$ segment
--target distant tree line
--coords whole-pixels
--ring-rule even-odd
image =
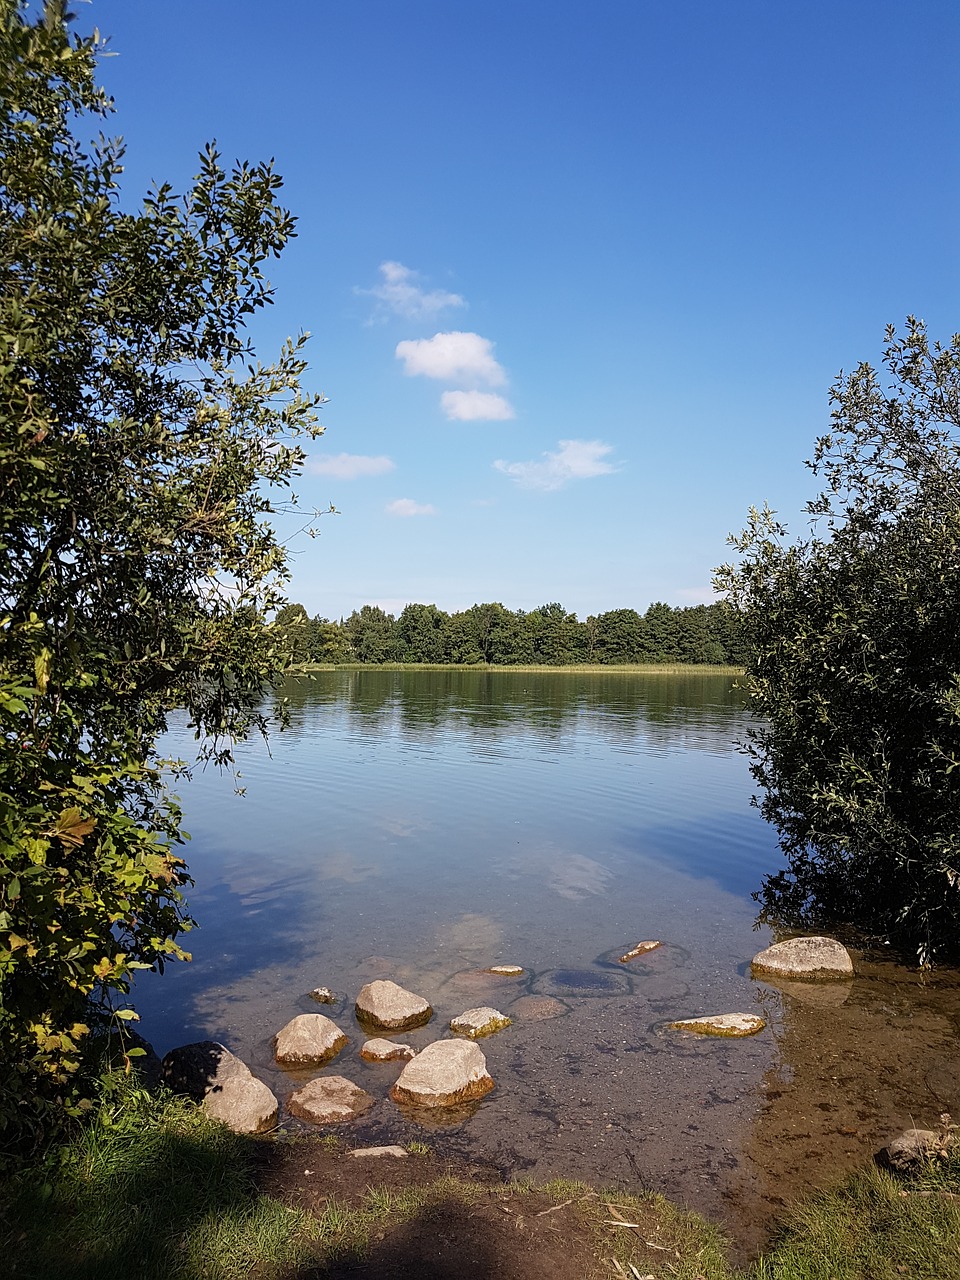
[[[463,611],[448,614],[432,604],[409,604],[396,617],[371,604],[338,621],[310,616],[302,604],[289,604],[276,615],[275,631],[291,665],[306,663],[419,663],[520,665],[619,664],[744,664],[747,656],[736,612],[726,602],[677,608],[658,601],[641,614],[630,608],[617,609],[581,620],[558,603],[545,604],[531,611],[509,610],[499,603],[476,604]]]

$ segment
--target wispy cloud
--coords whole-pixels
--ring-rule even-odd
[[[402,498],[389,503],[385,509],[387,514],[399,517],[412,517],[438,514],[436,508],[430,504],[421,504],[409,498]]]
[[[482,382],[492,386],[504,386],[507,380],[505,372],[493,355],[493,342],[472,332],[452,331],[435,334],[432,338],[400,341],[396,348],[396,357],[404,362],[406,374],[412,376],[420,375],[446,381]]]
[[[441,399],[441,406],[448,419],[458,421],[507,420],[515,418],[515,411],[509,401],[499,394],[474,390],[452,390],[443,392]]]
[[[426,290],[418,282],[420,278],[419,273],[398,262],[389,260],[380,264],[379,271],[382,278],[380,284],[368,289],[355,287],[357,295],[373,297],[377,303],[377,312],[381,319],[394,315],[413,320],[434,318],[444,309],[467,306],[465,299],[458,294],[439,289]]]
[[[349,454],[343,452],[333,455],[320,455],[308,459],[306,469],[315,474],[328,476],[341,480],[348,480],[385,474],[395,469],[395,463],[386,455],[369,456]]]
[[[543,452],[542,460],[521,462],[494,461],[494,467],[507,475],[522,487],[543,490],[556,490],[575,480],[590,478],[615,472],[617,468],[604,458],[613,451],[613,446],[598,440],[560,440],[557,452]]]

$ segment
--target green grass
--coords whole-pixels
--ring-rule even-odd
[[[193,1104],[169,1097],[153,1098],[129,1082],[113,1089],[94,1116],[42,1165],[11,1180],[0,1199],[0,1269],[13,1280],[229,1280],[284,1280],[334,1259],[361,1259],[390,1230],[451,1199],[479,1213],[484,1205],[504,1210],[512,1222],[537,1222],[547,1211],[551,1222],[587,1244],[598,1260],[596,1276],[652,1276],[661,1280],[960,1280],[960,1150],[906,1184],[872,1168],[805,1202],[791,1214],[765,1255],[743,1271],[731,1267],[725,1238],[714,1225],[654,1194],[630,1195],[566,1181],[488,1186],[448,1177],[398,1188],[371,1187],[360,1204],[350,1207],[330,1198],[316,1217],[259,1193],[249,1172],[252,1139],[242,1139],[209,1119]]]
[[[752,1272],[752,1280],[904,1280],[956,1280],[960,1275],[960,1154],[955,1153],[947,1165],[931,1165],[923,1175],[904,1183],[879,1170],[870,1169],[844,1183],[839,1189],[812,1197],[792,1212],[779,1238]]]
[[[1,1245],[9,1276],[25,1280],[174,1280],[233,1280],[256,1272],[266,1280],[307,1257],[318,1232],[314,1218],[258,1194],[250,1180],[247,1142],[209,1119],[191,1103],[173,1098],[157,1099],[130,1087],[113,1102],[108,1100],[70,1142],[48,1157],[45,1167],[21,1174],[4,1190]]]

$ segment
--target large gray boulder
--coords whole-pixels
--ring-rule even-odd
[[[481,1098],[494,1088],[494,1082],[487,1071],[485,1056],[473,1040],[452,1039],[432,1043],[407,1063],[390,1092],[390,1097],[396,1102],[434,1108],[450,1107]]]
[[[433,1011],[429,1003],[421,997],[388,980],[375,980],[362,988],[357,998],[355,1009],[358,1020],[363,1024],[376,1030],[389,1031],[404,1031],[424,1025],[432,1018]]]
[[[834,981],[852,978],[854,970],[852,960],[846,949],[836,940],[826,937],[815,936],[794,938],[774,944],[756,955],[750,965],[754,976],[811,981]]]
[[[279,1112],[278,1100],[269,1088],[254,1076],[246,1065],[221,1044],[214,1042],[198,1042],[172,1050],[162,1061],[163,1079],[174,1092],[185,1094],[201,1104],[205,1112],[238,1133],[257,1133],[271,1128],[276,1124]]]
[[[332,1020],[322,1014],[303,1014],[295,1017],[275,1036],[275,1058],[280,1065],[289,1067],[318,1066],[332,1060],[348,1042],[348,1038]]]
[[[363,1089],[341,1076],[318,1077],[287,1097],[287,1109],[294,1115],[313,1124],[321,1125],[343,1123],[363,1114],[375,1104],[375,1099]]]

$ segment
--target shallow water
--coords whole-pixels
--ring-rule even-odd
[[[238,754],[246,797],[235,796],[231,779],[205,772],[181,789],[195,889],[189,901],[202,927],[186,938],[195,961],[142,981],[136,994],[145,1032],[160,1052],[194,1039],[218,1038],[240,1055],[283,1097],[306,1078],[274,1069],[270,1038],[296,1012],[329,1012],[352,1039],[327,1073],[348,1075],[383,1100],[350,1133],[359,1140],[407,1141],[423,1135],[423,1116],[405,1115],[385,1097],[400,1064],[363,1064],[351,1003],[361,985],[377,977],[390,977],[428,998],[437,1012],[431,1025],[402,1038],[422,1047],[464,1008],[490,1003],[515,1019],[512,1027],[481,1043],[498,1088],[471,1114],[440,1123],[426,1139],[440,1148],[491,1160],[506,1174],[560,1175],[653,1188],[724,1220],[746,1249],[758,1243],[770,1214],[799,1191],[867,1158],[898,1126],[935,1123],[940,1110],[960,1111],[960,976],[942,971],[928,982],[883,961],[860,962],[857,979],[838,988],[776,988],[750,979],[748,961],[771,937],[755,927],[750,891],[780,862],[774,836],[750,806],[751,778],[737,743],[747,724],[729,676],[363,671],[289,681],[291,728],[269,744],[247,743]],[[680,1035],[665,1028],[674,1018],[729,1011],[762,1012],[769,1027],[749,1040],[716,1040]],[[644,938],[662,938],[665,945],[623,966],[618,956]],[[332,1008],[315,1005],[306,994],[322,984],[344,997]],[[499,962],[525,966],[521,978],[496,978],[480,971]],[[168,750],[188,754],[191,740],[173,730]]]

